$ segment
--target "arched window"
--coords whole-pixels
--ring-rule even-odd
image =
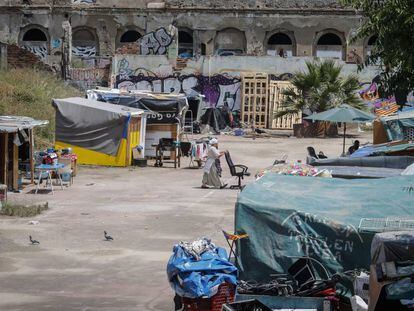
[[[180,30],[178,33],[178,52],[180,57],[185,58],[190,58],[194,55],[193,37],[190,31],[184,30]]]
[[[375,44],[377,40],[378,39],[376,35],[372,36],[371,36],[368,41],[368,46],[372,46],[375,45]]]
[[[132,27],[131,28],[127,27],[128,28],[123,28],[118,31],[117,35],[116,44],[116,48],[118,48],[125,45],[130,43],[137,42],[142,36],[141,31],[137,30]]]
[[[207,56],[207,47],[205,43],[202,43],[201,46],[201,55],[205,56],[206,54]]]
[[[273,56],[277,55],[283,57],[291,57],[295,55],[296,53],[295,48],[295,44],[291,37],[290,36],[286,34],[281,32],[277,32],[270,36],[267,42],[267,54]]]
[[[127,30],[120,38],[120,43],[129,43],[138,41],[142,36],[141,35],[138,31],[132,30]]]
[[[344,40],[337,34],[333,32],[326,32],[320,36],[317,40],[315,48],[315,56],[323,58],[331,58],[344,59],[345,55],[345,51]]]
[[[365,50],[365,54],[366,56],[370,56],[377,40],[379,38],[375,35],[373,35],[366,41]]]
[[[342,45],[342,42],[339,36],[335,34],[331,33],[328,33],[323,35],[319,38],[317,45]]]
[[[20,37],[20,46],[34,54],[43,60],[46,58],[49,53],[48,41],[48,37],[46,31],[41,29],[37,26],[29,26],[22,30]]]
[[[75,29],[72,34],[72,55],[76,57],[83,58],[92,58],[98,55],[98,41],[94,31],[90,29],[86,28],[82,28],[78,29]]]
[[[23,34],[22,41],[41,42],[48,42],[46,34],[41,30],[36,28],[33,28],[28,30]]]
[[[241,55],[245,54],[246,50],[246,37],[244,32],[234,28],[229,28],[221,30],[217,34],[215,40],[215,54],[221,56],[228,56]]]

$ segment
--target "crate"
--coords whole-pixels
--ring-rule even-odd
[[[254,74],[242,76],[242,98],[241,117],[241,121],[248,126],[253,126],[256,128],[268,128],[268,122],[269,108],[268,99],[268,85],[269,79],[267,74],[263,73],[256,73]]]
[[[227,283],[222,283],[219,287],[217,294],[211,298],[203,299],[205,298],[194,299],[186,298],[182,298],[183,307],[184,307],[183,311],[221,311],[223,305],[234,302],[235,292],[235,286],[231,284]]]

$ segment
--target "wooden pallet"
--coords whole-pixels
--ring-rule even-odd
[[[243,123],[249,126],[253,126],[256,128],[268,128],[268,84],[269,82],[268,75],[264,73],[254,73],[254,74],[242,76],[242,95],[241,118]]]
[[[286,115],[282,117],[276,118],[275,117],[278,112],[284,109],[282,105],[285,95],[284,96],[283,91],[293,86],[291,82],[287,81],[269,81],[269,124],[271,129],[293,129],[293,125],[296,124],[301,123],[302,114],[301,113],[293,115]]]

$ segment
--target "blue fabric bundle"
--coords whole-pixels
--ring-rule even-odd
[[[227,254],[225,249],[221,248],[216,248],[213,250],[209,250],[201,254],[201,259],[197,261],[194,257],[186,252],[180,245],[176,245],[173,250],[173,254],[170,259],[167,266],[167,273],[170,284],[173,289],[179,296],[189,298],[210,298],[217,293],[218,286],[225,282],[237,285],[237,268],[227,260]]]

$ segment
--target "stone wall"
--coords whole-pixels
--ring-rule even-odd
[[[186,8],[186,9],[203,8],[211,9],[215,8],[236,9],[241,10],[245,9],[252,10],[262,10],[286,8],[300,9],[315,8],[329,9],[336,8],[342,8],[338,0],[235,0],[231,1],[213,0],[206,0],[202,1],[196,0],[166,0],[166,8]]]
[[[56,71],[54,68],[52,68],[43,62],[39,57],[27,50],[19,47],[16,45],[7,45],[7,57],[6,55],[7,63],[7,68],[23,68],[27,67],[36,68],[53,72]]]
[[[46,48],[49,58],[59,54],[62,42],[63,32],[62,23],[69,21],[74,32],[80,28],[89,31],[94,41],[93,53],[105,57],[111,57],[121,45],[120,39],[125,32],[132,30],[138,32],[141,36],[172,25],[192,36],[192,50],[195,55],[213,55],[219,53],[221,39],[229,37],[222,33],[227,31],[240,32],[239,42],[243,42],[242,54],[253,55],[268,55],[268,43],[271,36],[278,32],[287,33],[292,40],[292,51],[294,56],[315,56],[317,52],[315,46],[320,36],[328,32],[336,33],[342,42],[336,50],[343,51],[341,58],[345,60],[349,52],[354,50],[363,59],[367,49],[364,39],[351,44],[350,40],[360,22],[360,17],[353,11],[340,7],[338,0],[240,0],[230,1],[208,0],[204,1],[192,0],[175,0],[159,1],[141,0],[32,0],[32,5],[23,5],[21,1],[0,0],[0,41],[21,45],[25,44],[22,40],[24,33],[34,27],[39,28],[47,36]]]

